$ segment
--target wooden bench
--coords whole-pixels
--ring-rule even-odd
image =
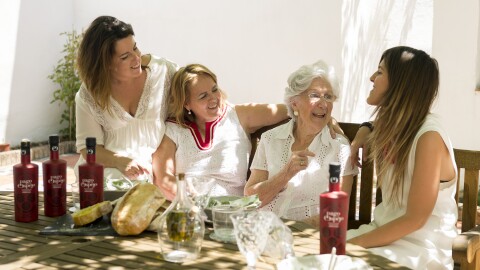
[[[467,270],[480,269],[480,226],[476,225],[478,199],[478,190],[480,167],[480,151],[472,151],[468,150],[454,149],[454,153],[458,171],[456,200],[461,210],[461,216],[459,213],[459,218],[461,226],[461,232],[454,241],[452,246],[453,252],[452,256],[455,262],[455,269]],[[464,169],[464,180],[460,182],[460,169]],[[459,194],[462,189],[463,193],[462,199]]]

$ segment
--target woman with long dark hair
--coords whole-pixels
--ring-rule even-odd
[[[381,57],[378,69],[370,78],[373,83],[373,87],[367,100],[368,104],[376,106],[372,132],[366,137],[358,134],[352,145],[363,145],[366,139],[370,149],[369,157],[376,163],[377,180],[382,192],[383,201],[375,208],[374,219],[370,224],[361,226],[358,230],[348,230],[348,241],[367,248],[376,253],[413,269],[453,269],[452,250],[452,243],[456,234],[457,208],[455,200],[456,178],[457,173],[452,145],[438,118],[429,111],[438,93],[439,81],[439,71],[437,61],[423,51],[407,47],[401,46],[386,50]],[[353,146],[351,151],[358,154]]]

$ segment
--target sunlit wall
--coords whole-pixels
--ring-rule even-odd
[[[373,108],[367,105],[365,101],[373,85],[369,79],[372,73],[377,70],[379,59],[383,51],[393,46],[404,45],[424,50],[431,54],[432,48],[433,14],[433,4],[431,0],[378,1],[374,0],[353,0],[351,1],[343,1],[341,30],[342,36],[342,67],[344,68],[342,96],[344,97],[341,101],[341,119],[353,122],[362,122],[369,119]]]
[[[477,0],[456,1],[412,0],[393,1],[359,0],[332,1],[328,0],[250,0],[236,1],[214,0],[193,1],[187,0],[141,0],[134,2],[127,0],[14,0],[1,2],[0,19],[8,30],[7,42],[0,43],[7,50],[1,50],[0,94],[0,136],[15,145],[25,136],[39,141],[59,129],[60,107],[50,104],[51,95],[56,86],[47,79],[60,55],[65,40],[59,33],[73,29],[83,30],[98,15],[113,15],[133,25],[139,47],[145,53],[151,53],[171,59],[181,65],[197,62],[207,65],[218,75],[220,85],[227,93],[231,103],[258,102],[283,102],[283,93],[288,75],[301,65],[322,59],[335,66],[343,82],[341,99],[335,103],[333,114],[338,120],[361,122],[368,119],[372,109],[364,103],[371,86],[368,78],[376,68],[382,50],[395,45],[408,45],[424,49],[439,60],[441,72],[440,97],[433,110],[441,115],[456,147],[480,150],[480,129],[470,123],[480,123],[480,94],[475,94],[479,12]]]
[[[13,59],[5,64],[6,68],[2,68],[0,73],[6,72],[6,83],[0,83],[2,97],[0,102],[7,104],[1,107],[0,129],[0,140],[4,133],[6,142],[17,146],[22,138],[29,138],[34,142],[47,141],[49,135],[58,132],[61,112],[63,108],[56,104],[51,104],[53,90],[59,88],[46,77],[53,72],[53,67],[61,57],[60,53],[63,48],[64,39],[59,34],[72,28],[73,20],[72,11],[73,5],[71,0],[14,0],[12,1],[0,1],[1,5],[6,5],[8,10],[1,9],[2,15],[0,19],[3,27],[8,30],[6,36],[2,30],[2,40],[0,46],[5,46],[6,50],[0,50],[2,62],[6,59]],[[3,12],[10,20],[4,22]]]
[[[10,96],[14,66],[17,31],[20,3],[19,1],[0,1],[0,28],[2,35],[2,40],[0,43],[0,116],[0,143],[7,141],[6,132],[8,127],[7,122],[10,103]]]

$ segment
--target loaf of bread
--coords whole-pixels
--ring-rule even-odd
[[[104,201],[94,205],[84,208],[72,214],[73,221],[76,227],[77,226],[83,226],[90,223],[103,216],[112,212],[112,205],[110,201]]]
[[[165,201],[165,199],[162,193],[158,187],[149,183],[140,183],[131,188],[117,203],[112,213],[111,220],[112,226],[119,235],[137,235],[143,232],[148,227],[157,211]]]

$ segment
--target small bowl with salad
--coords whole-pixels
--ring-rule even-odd
[[[207,222],[211,223],[212,219],[212,208],[217,205],[225,205],[240,206],[246,211],[253,210],[259,208],[261,204],[261,202],[258,197],[258,195],[253,195],[244,197],[240,196],[214,196],[210,197],[208,204],[204,211],[207,216]]]

